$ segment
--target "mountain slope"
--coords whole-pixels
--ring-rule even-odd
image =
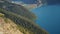
[[[12,21],[10,19],[6,19],[7,21],[6,23],[5,18],[0,17],[0,34],[24,34],[20,31],[18,30],[20,29],[18,29],[16,24]]]
[[[5,9],[0,9],[0,13],[4,14],[6,18],[8,18],[12,20],[18,27],[17,28],[22,32],[26,34],[29,33],[30,34],[48,34],[46,31],[42,29],[31,20],[28,19],[22,16],[9,11],[3,10]],[[7,20],[6,19],[6,21],[7,21]],[[28,33],[26,33],[26,32],[27,32]]]
[[[10,28],[10,26],[9,27],[8,26],[6,26],[7,25],[9,24],[10,25],[12,23],[13,25],[16,24],[14,27],[11,26],[12,28],[16,27],[16,29],[19,29],[19,31],[21,31],[23,34],[49,34],[44,30],[40,28],[37,24],[34,23],[35,15],[33,13],[29,12],[30,11],[23,7],[23,6],[11,3],[6,1],[2,2],[2,3],[0,2],[0,16],[3,17],[6,23],[6,25],[3,26],[6,26],[6,29],[7,27]],[[7,17],[8,19],[11,19],[9,20],[11,23],[8,23]],[[12,30],[11,28],[10,30]],[[13,24],[13,23],[15,23]],[[17,27],[16,26],[17,25]],[[11,20],[11,21],[10,20]],[[8,29],[9,30],[9,29]],[[14,30],[14,29],[13,29]],[[10,31],[9,31],[10,32]],[[11,32],[12,33],[12,32]]]
[[[24,7],[20,5],[12,3],[5,1],[1,2],[0,3],[0,8],[2,8],[8,11],[10,11],[19,15],[20,15],[24,17],[28,17],[26,18],[33,20],[37,17],[35,15]]]

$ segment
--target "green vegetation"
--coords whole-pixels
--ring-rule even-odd
[[[22,6],[17,4],[7,2],[6,0],[4,3],[0,3],[0,8],[2,8],[6,10],[14,13],[20,15],[29,19],[32,20],[36,19],[36,16],[31,12]]]
[[[36,16],[28,10],[22,6],[20,5],[15,4],[7,2],[6,0],[5,3],[0,3],[0,13],[3,13],[1,14],[0,15],[1,16],[6,18],[4,18],[7,24],[7,20],[8,18],[12,20],[13,22],[14,20],[14,22],[18,27],[17,28],[22,32],[25,34],[29,34],[27,33],[32,34],[49,34],[47,32],[42,29],[37,25],[34,23],[34,21],[36,18]]]
[[[0,17],[4,17],[4,14],[0,13]]]
[[[2,13],[6,16],[5,17],[10,19],[16,23],[18,27],[17,27],[20,31],[24,33],[29,32],[29,34],[49,34],[47,32],[40,28],[39,29],[39,25],[38,27],[32,20],[29,20],[29,19],[17,14],[12,12],[1,9],[0,8],[0,13]],[[7,21],[7,20],[6,19],[6,21]]]

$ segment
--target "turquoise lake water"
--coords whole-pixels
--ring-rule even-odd
[[[32,12],[36,14],[37,18],[36,23],[41,26],[41,27],[49,32],[49,34],[60,34],[60,5],[45,5],[47,6],[40,7],[32,10]]]
[[[37,20],[35,22],[39,25],[44,29],[48,31],[49,33],[50,34],[60,34],[60,0],[43,0],[41,1],[46,1],[47,3],[47,5],[37,8],[32,10],[32,12],[36,14],[37,18]],[[34,4],[36,3],[34,2],[38,0],[13,0],[16,1],[21,1],[27,4]]]

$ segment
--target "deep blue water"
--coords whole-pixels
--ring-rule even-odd
[[[60,34],[60,0],[44,0],[48,3],[46,4],[48,5],[40,7],[32,10],[32,12],[36,14],[37,18],[36,23],[49,32],[49,34]],[[16,1],[22,1],[27,4],[33,4],[36,3],[34,2],[38,0],[13,0]]]
[[[31,11],[36,14],[37,18],[36,23],[38,24],[43,28],[49,32],[49,34],[60,34],[60,5],[49,5],[41,7],[40,7],[33,10]]]

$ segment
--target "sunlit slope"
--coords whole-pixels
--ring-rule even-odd
[[[0,9],[0,13],[4,14],[6,18],[8,18],[12,20],[18,27],[19,30],[24,33],[27,34],[27,33],[32,34],[49,34],[44,30],[42,29],[31,20],[22,16],[17,14],[10,11],[7,11],[3,9]]]
[[[23,34],[18,28],[18,27],[14,22],[7,18],[3,17],[4,16],[0,14],[0,34]]]

